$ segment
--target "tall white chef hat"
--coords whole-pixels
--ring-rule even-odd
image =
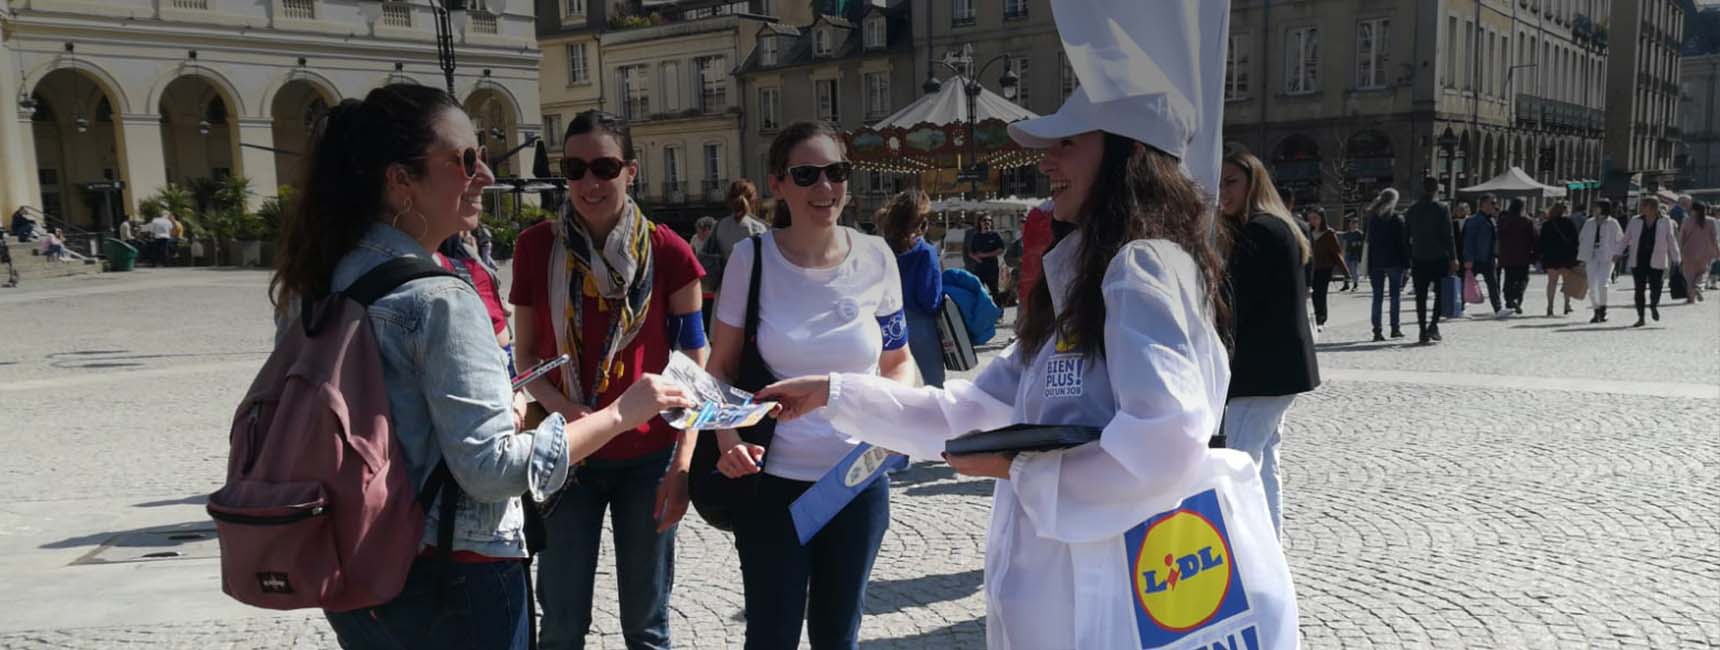
[[[1216,194],[1222,150],[1224,64],[1228,37],[1229,0],[1052,0],[1053,13],[1067,58],[1081,85],[1054,114],[1010,124],[1009,132],[1018,143],[1028,148],[1045,148],[1061,138],[1096,130],[1136,139],[1178,158],[1193,179],[1207,192]]]

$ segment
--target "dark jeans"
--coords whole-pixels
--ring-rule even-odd
[[[1524,266],[1503,266],[1504,276],[1504,287],[1505,303],[1508,308],[1521,309],[1523,298],[1528,284],[1529,266]]]
[[[1498,312],[1502,310],[1500,295],[1498,270],[1492,260],[1487,262],[1475,262],[1472,266],[1473,273],[1485,284],[1491,306],[1494,312]]]
[[[324,612],[342,648],[349,650],[422,650],[480,648],[503,650],[526,650],[528,643],[526,574],[522,560],[475,563],[449,562],[446,582],[438,581],[436,559],[422,558],[414,561],[401,595],[380,606],[344,612]]]
[[[1442,258],[1437,260],[1413,262],[1412,274],[1418,324],[1425,331],[1428,327],[1437,330],[1441,314],[1441,306],[1444,301],[1445,283],[1441,281],[1449,274],[1450,260]],[[1430,284],[1434,292],[1434,302],[1431,317],[1429,317],[1427,299]]]
[[[1662,289],[1665,270],[1639,266],[1632,269],[1632,275],[1634,282],[1634,303],[1640,320],[1644,315],[1646,307],[1651,305],[1657,309],[1659,305]],[[1645,304],[1645,292],[1650,294],[1651,302]]]
[[[741,562],[746,610],[746,650],[792,650],[798,646],[804,620],[812,650],[851,650],[857,647],[858,631],[862,616],[868,579],[889,521],[888,478],[877,480],[860,493],[804,546],[800,544],[787,507],[813,484],[764,475],[760,480],[755,506],[737,525],[735,539]]]
[[[619,589],[619,614],[623,637],[629,650],[662,650],[669,647],[668,604],[673,578],[674,529],[659,535],[653,511],[656,491],[672,455],[671,449],[647,457],[620,461],[590,459],[572,471],[558,505],[546,520],[546,547],[538,556],[539,577],[537,591],[542,611],[540,646],[546,650],[583,648],[592,620],[592,601],[605,511],[609,511],[614,538],[615,574]]]
[[[1328,299],[1329,287],[1333,274],[1333,269],[1329,267],[1323,269],[1317,268],[1313,270],[1312,279],[1312,297],[1316,320],[1316,324],[1323,326],[1327,320],[1328,312]]]
[[[1393,330],[1400,328],[1400,304],[1403,279],[1403,269],[1395,267],[1391,268],[1370,268],[1369,273],[1372,292],[1371,323],[1374,330],[1378,332],[1381,328],[1381,307],[1389,284],[1390,325]]]

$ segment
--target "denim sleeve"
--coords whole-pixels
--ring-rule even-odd
[[[512,394],[502,352],[497,345],[485,307],[476,294],[462,283],[446,282],[425,291],[422,317],[409,340],[438,446],[459,486],[476,502],[501,502],[528,491],[538,497],[559,490],[568,474],[567,444],[561,415],[552,415],[534,431],[516,432],[512,415]]]

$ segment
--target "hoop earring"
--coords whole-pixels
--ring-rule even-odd
[[[410,213],[418,217],[422,226],[419,233],[414,239],[420,239],[428,234],[428,219],[421,213],[413,209],[412,202],[409,197],[406,205],[392,216],[389,222],[391,226],[404,233],[406,230],[400,227],[398,223],[402,215]]]

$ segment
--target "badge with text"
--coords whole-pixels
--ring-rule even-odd
[[[1084,374],[1087,358],[1081,354],[1055,354],[1047,361],[1045,373],[1044,399],[1077,398],[1084,394]]]
[[[1130,584],[1142,649],[1223,647],[1239,650],[1257,650],[1261,645],[1238,566],[1233,560],[1228,534],[1216,490],[1210,490],[1188,497],[1176,509],[1155,516],[1125,533],[1126,559],[1131,572]]]
[[[884,474],[908,466],[907,457],[862,442],[790,505],[790,513],[800,541],[803,546],[860,492]]]

